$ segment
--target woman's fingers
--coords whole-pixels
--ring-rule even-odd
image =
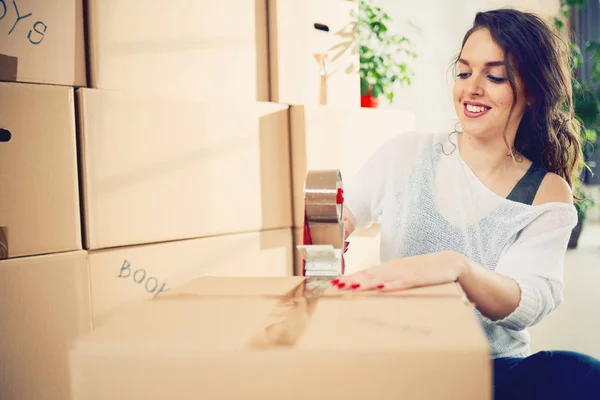
[[[372,269],[366,269],[368,270],[361,271],[348,276],[341,277],[332,281],[332,284],[338,287],[338,289],[345,290],[370,290],[375,289],[383,283],[380,274],[378,274]]]

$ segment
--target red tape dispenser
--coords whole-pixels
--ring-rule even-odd
[[[339,170],[314,170],[307,173],[304,188],[304,197],[305,208],[303,245],[297,245],[298,249],[303,258],[303,276],[337,277],[344,274],[344,263],[343,254],[348,244],[344,240],[343,205],[343,193],[341,173]]]

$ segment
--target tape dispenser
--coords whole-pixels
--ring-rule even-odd
[[[336,277],[344,274],[344,261],[343,254],[348,246],[344,239],[343,206],[344,201],[341,172],[337,170],[312,170],[307,173],[304,188],[304,221],[303,244],[296,246],[303,259],[303,275],[317,277]]]

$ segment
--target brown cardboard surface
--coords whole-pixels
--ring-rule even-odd
[[[0,260],[7,259],[8,257],[8,245],[7,240],[6,227],[0,227]]]
[[[271,101],[289,104],[323,104],[354,108],[360,107],[359,57],[354,36],[355,20],[351,15],[352,10],[357,11],[359,2],[340,0],[269,0],[269,24],[271,80]],[[315,23],[327,26],[328,32],[315,29]]]
[[[293,222],[295,227],[302,227],[304,214],[304,197],[303,188],[308,170],[321,169],[340,169],[343,179],[352,177],[362,166],[369,156],[385,142],[396,135],[415,130],[415,116],[410,112],[395,110],[360,108],[356,109],[330,106],[310,105],[290,107],[293,198],[294,217]]]
[[[141,300],[163,297],[175,288],[201,276],[212,275],[235,277],[283,277],[292,275],[292,237],[291,229],[266,231],[171,242],[94,251],[89,252],[89,258],[94,325],[99,325],[122,307]]]
[[[91,330],[91,319],[89,289],[89,280],[85,250],[41,256],[28,257],[0,261],[0,360],[0,399],[8,400],[70,399],[70,391],[68,365],[68,350],[70,342],[80,334]]]
[[[298,286],[304,281],[303,277],[294,276],[278,277],[226,277],[222,276],[204,276],[200,279],[194,279],[183,285],[178,286],[165,296],[166,299],[187,295],[208,297],[213,296],[236,297],[248,297],[252,296],[267,297],[280,297],[286,295],[294,287]]]
[[[130,91],[108,91],[93,89],[82,89],[77,92],[81,114],[83,185],[87,234],[86,248],[95,249],[243,232],[291,227],[291,202],[289,148],[288,106],[265,102],[209,103],[192,101],[174,97]]]
[[[0,83],[0,128],[11,132],[11,139],[7,142],[0,142],[0,225],[4,231],[9,258],[82,249],[78,179],[74,97],[72,88],[56,86],[10,83]]]
[[[117,1],[90,0],[88,9],[90,52],[91,86],[100,89],[118,89],[158,90],[165,92],[184,94],[193,98],[210,101],[238,99],[248,101],[269,101],[267,25],[266,0],[222,0],[217,8],[212,0],[153,2],[138,0],[121,0]]]
[[[35,0],[5,0],[0,3],[0,80],[73,86],[86,86],[86,66],[84,42],[84,29],[82,0],[55,0],[51,2]]]
[[[353,294],[342,297],[310,296],[309,283],[300,282],[298,276],[278,279],[270,278],[263,283],[241,278],[236,283],[230,279],[202,278],[181,290],[174,290],[162,297],[136,304],[114,315],[110,321],[74,341],[70,356],[74,399],[126,398],[130,399],[155,398],[168,395],[179,399],[206,398],[258,398],[262,399],[341,398],[359,399],[385,397],[432,399],[491,399],[491,365],[486,338],[474,317],[472,308],[456,295],[434,296],[430,295],[406,296]],[[240,289],[244,286],[265,289],[261,297],[256,289]]]

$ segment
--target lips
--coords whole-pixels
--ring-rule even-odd
[[[467,101],[463,103],[463,108],[465,116],[469,118],[478,118],[488,113],[491,107],[481,103]]]

